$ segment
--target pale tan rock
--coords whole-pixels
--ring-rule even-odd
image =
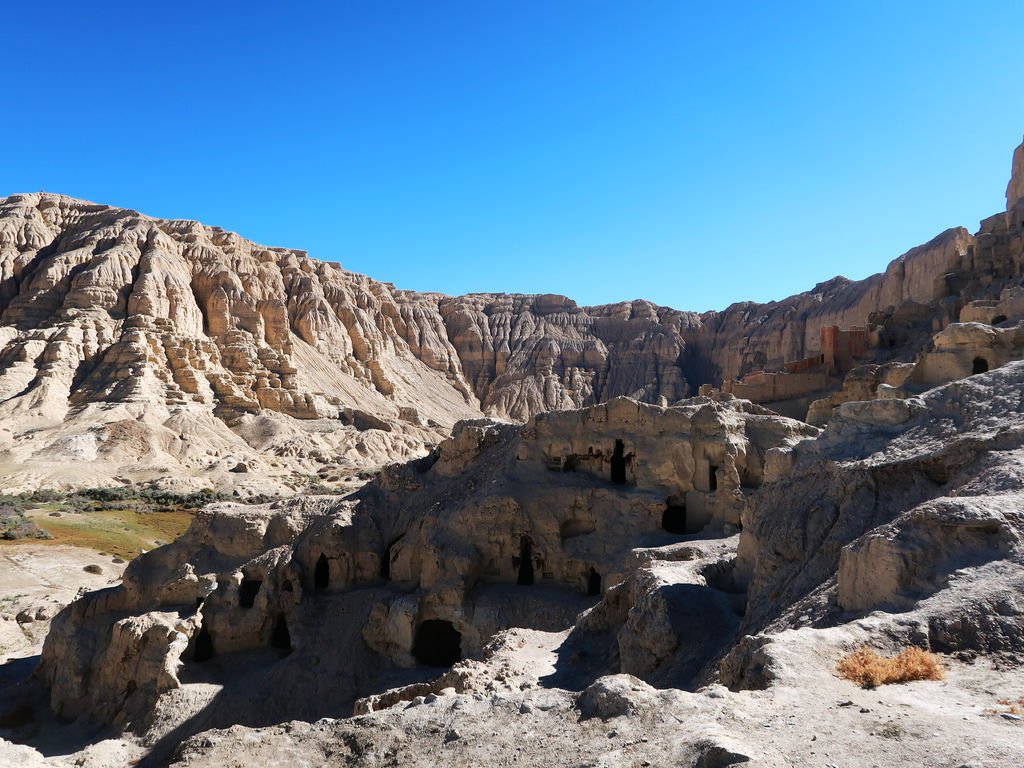
[[[364,654],[366,666],[410,667],[432,661],[433,631],[453,637],[455,657],[477,655],[495,634],[511,625],[550,631],[565,629],[605,591],[629,580],[632,597],[623,606],[630,616],[605,617],[620,635],[623,668],[649,675],[693,675],[738,619],[729,597],[719,589],[732,576],[711,578],[706,567],[724,560],[733,539],[706,556],[685,555],[692,562],[647,566],[629,555],[639,543],[670,544],[700,530],[726,531],[740,522],[748,495],[762,483],[764,454],[819,434],[814,427],[768,414],[744,401],[721,403],[701,399],[666,408],[621,398],[580,411],[543,414],[522,427],[481,420],[460,423],[430,458],[387,468],[380,477],[349,500],[295,500],[267,506],[221,505],[199,514],[185,536],[130,563],[119,588],[86,596],[60,615],[43,651],[42,676],[50,683],[53,709],[72,715],[84,712],[109,722],[150,723],[158,696],[177,690],[177,667],[211,655],[225,658],[275,648],[292,653],[278,663],[298,670],[320,658],[289,690],[308,674],[354,676],[347,653]],[[721,612],[719,624],[693,617],[689,640],[672,638],[679,582],[687,580]],[[355,679],[308,703],[311,718],[324,705],[351,706],[361,684]],[[164,654],[160,664],[112,663],[144,645]],[[345,635],[344,652],[324,662],[322,648]],[[105,664],[111,675],[88,678],[83,670]],[[146,693],[124,698],[128,681]],[[297,692],[280,705],[294,706]]]
[[[1011,178],[1008,184],[1006,192],[1007,208],[1008,211],[1014,209],[1020,200],[1024,199],[1024,142],[1015,149],[1013,156]]]

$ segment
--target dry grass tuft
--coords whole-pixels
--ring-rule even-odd
[[[839,673],[845,678],[867,688],[873,688],[883,684],[924,680],[940,680],[944,678],[945,671],[937,654],[914,647],[906,648],[893,658],[884,658],[865,645],[840,660],[837,667]]]
[[[1011,714],[1016,716],[1020,716],[1024,715],[1024,696],[1015,701],[1005,698],[997,700],[998,708],[986,709],[987,714]]]

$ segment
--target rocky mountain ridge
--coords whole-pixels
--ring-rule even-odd
[[[857,282],[835,277],[807,292],[767,304],[740,303],[720,312],[684,312],[639,300],[589,308],[557,295],[476,294],[457,297],[401,290],[287,248],[270,248],[195,221],[155,219],[130,211],[46,193],[11,195],[0,202],[0,479],[10,488],[157,480],[174,475],[182,487],[228,486],[251,492],[300,487],[304,476],[337,483],[357,470],[416,455],[439,441],[457,420],[484,415],[522,422],[543,411],[580,408],[623,395],[663,405],[695,393],[701,384],[713,384],[820,354],[822,328],[874,325],[881,330],[874,360],[910,360],[971,300],[991,298],[1021,277],[1020,254],[1000,254],[1002,272],[992,269],[993,221],[1012,227],[1024,173],[1018,148],[1007,193],[1008,213],[986,220],[978,237],[956,227],[893,261],[884,272]],[[262,480],[224,473],[258,468]]]

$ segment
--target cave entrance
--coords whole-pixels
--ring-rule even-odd
[[[596,596],[601,594],[602,588],[602,576],[591,566],[589,573],[587,583],[587,594],[590,596]]]
[[[250,609],[254,607],[255,599],[260,589],[262,584],[261,580],[246,579],[241,582],[239,589],[239,604],[241,608]]]
[[[716,491],[718,486],[717,475],[718,466],[714,465],[709,465],[709,472],[708,483],[709,491],[712,492]]]
[[[972,365],[972,375],[988,372],[989,368],[989,365],[986,359],[980,356],[974,358]]]
[[[611,473],[610,478],[612,483],[621,485],[626,483],[626,461],[624,455],[624,441],[616,439],[614,449],[611,459]]]
[[[675,534],[687,534],[686,519],[686,509],[685,505],[675,504],[667,504],[662,516],[661,527],[667,532]]]
[[[432,619],[421,623],[417,628],[412,649],[412,654],[422,665],[438,667],[448,667],[461,660],[461,633],[456,630],[451,622],[444,620]]]
[[[196,638],[193,656],[194,662],[204,662],[210,659],[214,656],[214,648],[211,635],[204,621]]]
[[[380,574],[382,579],[389,582],[391,578],[391,569],[392,549],[402,537],[398,536],[392,540],[385,549],[383,558],[381,564]]]
[[[290,633],[286,619],[284,615],[279,615],[274,625],[270,640],[271,647],[289,651],[292,650],[291,638]]]
[[[519,562],[517,584],[522,585],[533,585],[535,578],[533,560],[533,548],[532,539],[528,536],[522,536],[520,545]]]
[[[990,324],[993,325],[997,325],[1006,321],[1008,316],[1004,315],[996,315],[992,320]]]
[[[314,586],[316,590],[321,590],[325,589],[329,586],[330,576],[330,570],[328,560],[322,552],[316,563],[314,574]]]

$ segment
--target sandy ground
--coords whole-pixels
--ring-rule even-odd
[[[32,543],[0,543],[0,665],[14,659],[38,655],[51,618],[73,599],[80,590],[95,590],[118,582],[126,563],[113,563],[114,558],[86,548]],[[99,567],[102,571],[97,574],[85,570],[87,566]]]
[[[701,766],[816,766],[820,768],[919,766],[926,768],[1018,768],[1024,764],[1024,721],[1002,716],[996,699],[1024,690],[1024,672],[998,668],[989,660],[966,663],[947,658],[947,679],[862,689],[835,674],[835,664],[847,644],[859,641],[863,629],[845,627],[832,630],[797,629],[780,638],[779,680],[767,690],[732,692],[716,684],[694,693],[655,689],[630,676],[617,675],[590,682],[581,693],[546,686],[544,680],[555,668],[563,634],[513,629],[476,679],[480,684],[459,694],[451,689],[347,720],[322,720],[314,724],[292,723],[265,729],[234,728],[203,733],[188,741],[177,758],[184,765],[207,768],[261,764],[393,766]]]

